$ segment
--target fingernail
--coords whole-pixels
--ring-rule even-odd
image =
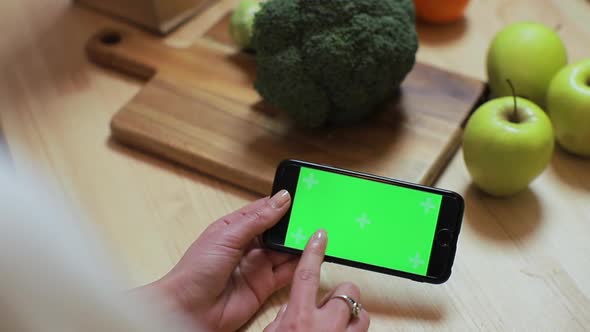
[[[273,196],[271,198],[269,203],[273,208],[277,209],[281,208],[290,201],[290,196],[288,191],[283,189],[277,193]]]
[[[287,304],[283,304],[279,310],[276,315],[275,320],[279,318],[286,310],[287,308]]]
[[[313,236],[313,240],[314,244],[319,244],[325,242],[327,238],[327,234],[325,230],[321,229],[315,232]]]

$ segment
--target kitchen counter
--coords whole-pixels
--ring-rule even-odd
[[[4,147],[0,152],[7,155],[20,173],[41,172],[55,182],[55,195],[81,209],[103,237],[108,249],[120,262],[132,283],[138,285],[154,280],[170,269],[188,246],[211,221],[255,199],[255,195],[200,173],[193,172],[118,145],[109,138],[109,122],[112,115],[140,90],[141,82],[98,67],[87,60],[83,48],[89,37],[101,27],[124,24],[63,0],[49,1],[3,1],[0,5],[0,25],[3,36],[0,41],[0,112]],[[452,277],[444,285],[428,285],[331,264],[323,264],[322,287],[329,288],[343,281],[354,281],[363,291],[363,303],[372,315],[371,331],[423,330],[482,331],[580,331],[590,329],[590,173],[590,161],[574,157],[557,148],[549,167],[527,190],[511,198],[497,199],[483,194],[472,185],[459,150],[435,186],[460,192],[466,200],[465,218]],[[421,45],[418,55],[420,61],[485,80],[485,53],[492,36],[504,24],[521,20],[537,20],[559,28],[572,62],[590,56],[590,2],[583,0],[472,0],[464,20],[447,26],[419,25]],[[190,22],[167,37],[167,43],[177,46],[187,45],[205,31],[201,22],[216,19],[214,9],[206,16]],[[248,327],[247,331],[260,331],[274,316],[277,309],[288,297],[284,290],[272,298]],[[215,3],[220,9],[234,4],[233,0]]]

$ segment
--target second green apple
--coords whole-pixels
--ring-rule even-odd
[[[567,53],[564,45],[556,31],[542,24],[524,22],[506,26],[494,37],[487,54],[487,71],[490,89],[495,97],[512,95],[512,91],[505,80],[510,79],[515,87],[517,95],[531,100],[541,107],[545,107],[545,97],[550,81],[559,70],[567,64]]]
[[[562,69],[552,80],[547,95],[547,112],[554,126],[555,134],[557,140],[563,148],[572,153],[585,157],[590,157],[590,59],[586,59],[572,64]]]

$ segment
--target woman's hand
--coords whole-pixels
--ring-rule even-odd
[[[258,241],[258,236],[278,222],[290,206],[291,200],[288,192],[283,190],[276,194],[271,198],[263,198],[237,211],[219,219],[209,226],[191,246],[177,265],[163,278],[147,287],[154,287],[168,299],[173,309],[190,318],[196,326],[213,331],[235,331],[247,322],[258,310],[270,295],[291,283],[298,260],[293,256],[263,249]]]
[[[274,321],[265,328],[264,332],[306,332],[311,331],[334,332],[348,331],[353,332],[362,332],[367,331],[370,323],[369,316],[365,310],[361,309],[357,318],[352,316],[350,306],[345,299],[333,297],[340,295],[345,295],[356,301],[360,301],[360,292],[357,286],[350,283],[345,283],[338,286],[331,292],[318,304],[316,299],[318,293],[320,278],[320,268],[324,257],[327,244],[327,236],[324,230],[320,230],[309,240],[295,273],[288,304],[282,307]]]

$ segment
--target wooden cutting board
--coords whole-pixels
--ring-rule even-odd
[[[89,58],[98,64],[147,80],[145,87],[113,117],[111,125],[113,137],[120,142],[206,173],[264,195],[269,194],[276,165],[285,158],[295,158],[387,176],[428,185],[433,183],[459,145],[462,125],[484,93],[484,84],[476,80],[418,63],[402,85],[401,94],[387,105],[386,110],[363,122],[353,126],[318,130],[304,130],[296,128],[283,114],[264,103],[252,86],[255,75],[255,59],[253,55],[240,52],[232,46],[228,33],[227,15],[193,45],[182,50],[165,45],[161,39],[132,28],[100,31],[88,42],[87,51]]]

